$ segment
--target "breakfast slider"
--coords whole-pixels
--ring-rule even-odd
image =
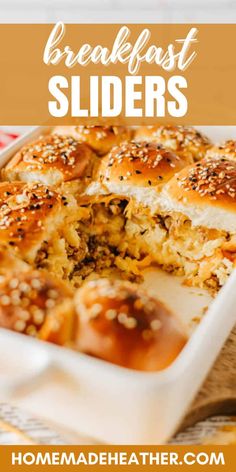
[[[76,228],[79,216],[77,203],[72,195],[65,196],[51,188],[41,184],[35,183],[28,184],[21,182],[2,182],[0,185],[0,242],[5,244],[13,250],[25,261],[37,268],[42,267],[54,272],[63,278],[69,275],[77,259],[80,244],[80,240]],[[74,253],[74,260],[71,258]]]
[[[223,285],[234,268],[235,260],[236,226],[234,217],[236,197],[236,161],[229,159],[206,158],[195,164],[186,167],[183,157],[168,157],[168,151],[161,149],[153,167],[150,158],[154,144],[140,143],[139,154],[137,144],[127,144],[125,153],[123,147],[113,151],[102,162],[97,174],[97,181],[91,184],[86,191],[90,196],[90,210],[93,216],[90,220],[89,232],[99,239],[106,239],[107,247],[111,247],[116,254],[115,265],[125,273],[139,274],[141,268],[156,263],[166,271],[185,276],[185,283],[216,290]],[[137,148],[135,157],[132,146]]]
[[[108,155],[102,158],[90,184],[85,191],[84,205],[87,205],[88,214],[86,218],[82,218],[79,224],[79,231],[87,237],[89,261],[87,257],[75,268],[77,276],[87,277],[94,270],[100,272],[101,262],[106,267],[116,266],[124,277],[128,276],[132,281],[140,277],[142,268],[150,264],[156,258],[156,241],[162,236],[163,230],[158,228],[156,212],[160,209],[158,199],[163,187],[175,173],[187,166],[186,158],[177,156],[172,152],[155,143],[144,143],[130,142],[114,148]],[[86,272],[84,265],[86,261]]]

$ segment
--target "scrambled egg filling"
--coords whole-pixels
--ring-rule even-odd
[[[63,278],[70,280],[75,287],[80,286],[83,280],[101,276],[109,277],[118,275],[133,281],[138,281],[142,279],[142,269],[155,263],[166,271],[185,277],[185,283],[192,286],[207,287],[212,290],[216,290],[225,283],[235,264],[236,258],[236,236],[226,232],[199,227],[193,227],[189,219],[183,215],[177,213],[152,215],[147,207],[136,204],[134,200],[113,196],[97,197],[80,205],[76,222],[71,223],[51,235],[50,241],[44,241],[37,255],[35,263],[37,267],[43,267]]]
[[[228,276],[232,272],[236,258],[236,236],[226,232],[198,227],[192,227],[190,220],[186,217],[177,213],[169,215],[158,214],[153,216],[147,208],[136,204],[131,198],[130,202],[122,197],[118,198],[109,196],[85,205],[87,210],[87,215],[79,221],[78,233],[84,247],[84,256],[75,266],[71,275],[72,279],[77,278],[77,285],[85,278],[94,276],[96,273],[108,275],[114,267],[125,277],[132,279],[141,278],[142,269],[153,264],[160,266],[165,270],[180,275],[184,275],[186,284],[200,287],[207,286],[214,291],[224,284]]]
[[[87,216],[87,209],[80,208],[73,217],[73,221],[65,223],[65,225],[51,233],[49,239],[43,242],[38,252],[34,262],[36,268],[44,268],[64,279],[69,279],[73,271],[75,266],[80,260],[84,258],[84,250],[81,237],[79,236],[78,225],[78,220]]]

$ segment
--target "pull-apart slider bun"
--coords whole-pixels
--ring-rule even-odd
[[[94,182],[90,184],[86,190],[87,195],[95,195],[111,193],[127,197],[133,197],[142,204],[151,205],[156,202],[157,195],[161,190],[163,186],[174,174],[182,169],[187,165],[185,159],[178,156],[170,151],[155,143],[139,142],[129,142],[118,147],[114,147],[110,153],[102,159],[100,165],[97,170]]]
[[[189,217],[193,226],[200,226],[236,233],[236,161],[226,158],[218,159],[207,157],[200,162],[183,170],[171,179],[163,191],[161,202],[162,208],[169,212],[172,211],[179,212]]]
[[[213,146],[206,152],[206,157],[223,158],[231,159],[236,160],[236,141],[234,140],[228,140],[218,145]]]
[[[115,146],[119,145],[124,142],[131,140],[134,133],[133,129],[122,126],[105,126],[91,125],[89,126],[82,125],[78,126],[58,126],[54,128],[54,133],[61,135],[68,135],[72,136],[81,143],[86,143],[97,155],[101,156],[106,154]]]
[[[78,315],[77,344],[78,349],[83,352],[118,365],[138,370],[149,371],[161,370],[170,365],[182,349],[186,342],[186,337],[179,322],[162,303],[148,296],[146,292],[134,284],[122,281],[113,281],[106,279],[87,282],[77,292],[75,299],[76,310]]]
[[[23,147],[10,161],[2,171],[2,179],[7,180],[14,181],[18,180],[26,182],[40,182],[47,185],[58,185],[62,183],[82,178],[85,174],[90,165],[93,158],[93,153],[89,147],[82,143],[78,143],[73,137],[53,134],[42,136],[32,143]]]
[[[158,125],[154,126],[139,127],[135,134],[135,140],[140,141],[144,140],[158,143],[171,150],[180,156],[185,158],[188,162],[190,164],[204,157],[207,150],[211,145],[211,143],[209,139],[197,130],[191,127],[167,125],[166,126]]]
[[[132,137],[133,131],[129,129],[124,126],[76,126],[74,134],[79,141],[87,144],[99,155],[104,155],[108,153],[113,147],[119,145],[123,142],[129,141]]]

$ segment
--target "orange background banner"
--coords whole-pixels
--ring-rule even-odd
[[[123,468],[130,470],[137,470],[144,467],[151,471],[158,466],[152,458],[156,457],[162,462],[159,466],[163,466],[163,470],[168,470],[177,469],[183,471],[190,470],[194,471],[205,470],[210,470],[213,472],[221,470],[232,472],[236,471],[236,461],[235,446],[230,446],[133,446],[22,446],[0,446],[0,470],[6,472],[14,471],[19,472],[28,470],[32,472],[50,471],[53,472],[57,470],[70,471],[77,468],[82,471],[89,467],[89,461],[93,462],[92,468],[98,470],[104,470],[105,467],[113,470]],[[140,464],[125,465],[133,453],[138,459]],[[106,464],[110,457],[119,457],[119,463],[114,466],[114,459],[110,461],[112,465]],[[214,457],[218,458],[224,456],[224,465],[220,462],[214,464]],[[178,464],[170,464],[174,457]],[[44,458],[46,464],[42,465],[40,458]],[[73,464],[73,457],[75,462],[81,459],[81,463]],[[65,456],[70,463],[66,465]],[[149,465],[152,459],[153,465]],[[97,462],[95,458],[100,458]],[[38,465],[35,464],[38,459]]]
[[[186,70],[164,71],[160,66],[143,62],[138,72],[144,82],[136,88],[141,94],[141,99],[137,101],[137,106],[144,110],[142,117],[127,117],[125,110],[125,78],[129,73],[126,64],[115,63],[108,66],[90,63],[86,66],[76,65],[69,69],[62,60],[58,65],[46,65],[43,61],[44,50],[53,25],[38,24],[34,25],[25,24],[7,25],[0,25],[0,55],[1,75],[0,98],[1,102],[0,113],[0,125],[19,125],[92,124],[104,121],[114,124],[152,124],[158,122],[169,122],[199,125],[236,125],[236,95],[235,91],[236,71],[236,57],[234,50],[236,35],[236,25],[209,24],[193,25],[180,24],[176,25],[127,25],[131,31],[129,40],[133,45],[143,29],[149,28],[151,35],[148,45],[154,44],[165,48],[171,43],[176,44],[176,39],[185,38],[192,26],[197,28],[197,43],[190,47],[190,52],[196,51],[197,55]],[[101,120],[101,116],[97,117],[71,117],[71,94],[70,79],[72,75],[80,76],[81,86],[81,106],[88,107],[91,93],[90,86],[90,76],[102,76],[109,75],[118,77],[122,83],[122,109],[119,116]],[[170,77],[174,75],[181,75],[187,80],[188,88],[183,90],[188,102],[188,110],[184,117],[174,118],[168,111],[167,105],[172,96],[165,91],[165,117],[145,117],[145,76],[162,76],[167,84]],[[61,50],[68,44],[75,53],[85,42],[94,47],[98,44],[111,49],[116,36],[122,25],[113,24],[76,25],[66,25],[66,31],[60,43]],[[68,114],[61,118],[54,118],[49,113],[48,104],[53,98],[48,89],[49,79],[56,75],[61,75],[68,80],[69,88],[65,91],[69,104]],[[99,111],[101,107],[101,93],[99,89]]]

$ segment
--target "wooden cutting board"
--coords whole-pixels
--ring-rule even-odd
[[[217,359],[214,366],[193,403],[188,413],[181,424],[180,431],[192,425],[199,421],[214,415],[223,414],[236,414],[236,326],[235,326]]]

